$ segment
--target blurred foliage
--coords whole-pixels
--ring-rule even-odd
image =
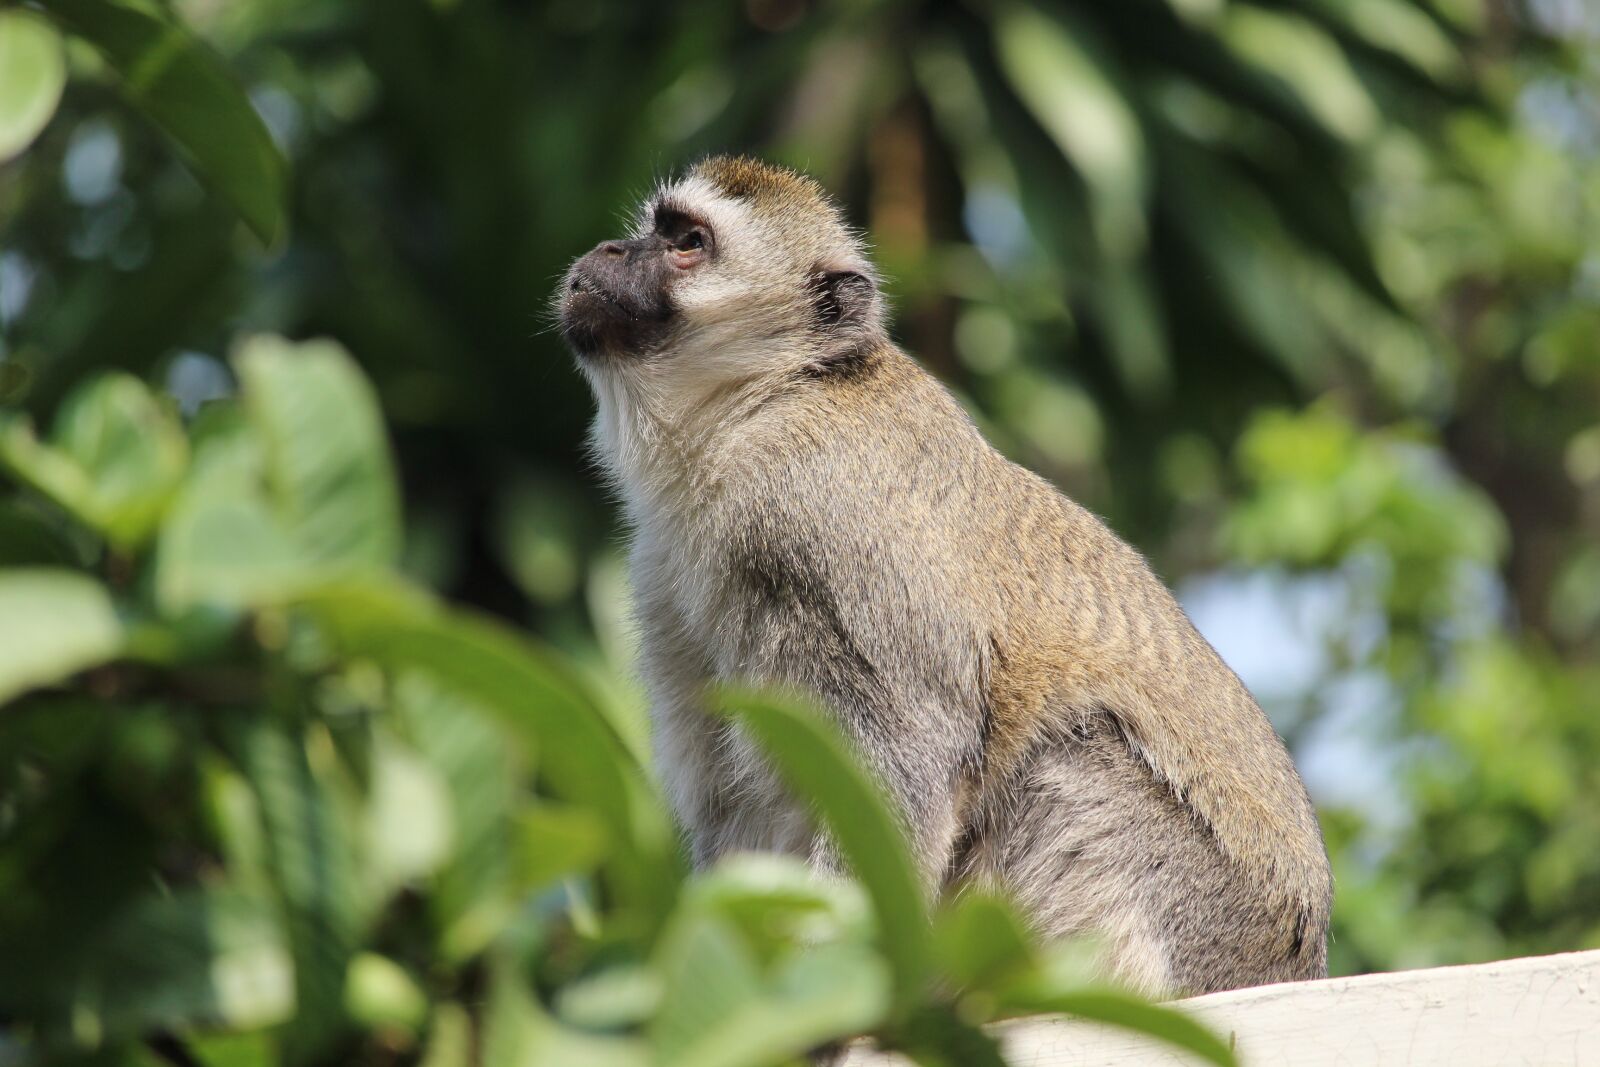
[[[394,572],[402,526],[383,427],[368,384],[336,344],[251,336],[233,359],[241,396],[209,405],[186,435],[173,408],[131,376],[95,377],[72,393],[45,443],[15,414],[6,422],[7,466],[33,493],[0,526],[13,555],[0,583],[0,773],[0,1055],[6,1063],[161,1062],[215,1065],[377,1062],[752,1067],[796,1062],[810,1050],[866,1031],[924,1063],[1001,1063],[980,1023],[1028,1011],[1065,1011],[1151,1034],[1227,1066],[1228,1046],[1182,1015],[1091,984],[1075,948],[1035,949],[1006,905],[974,894],[928,917],[908,851],[885,799],[822,717],[757,694],[730,695],[726,704],[831,831],[860,881],[818,879],[796,858],[744,856],[686,881],[664,804],[615,722],[616,711],[557,655],[500,625],[447,606]]]
[[[899,337],[958,392],[996,443],[1106,516],[1171,579],[1265,577],[1275,590],[1334,589],[1304,639],[1323,648],[1314,676],[1267,703],[1305,765],[1338,742],[1345,760],[1313,777],[1338,875],[1333,964],[1341,972],[1600,946],[1600,362],[1600,15],[1578,0],[1124,0],[628,3],[623,0],[39,0],[0,5],[0,402],[13,410],[0,431],[0,567],[0,635],[0,698],[30,694],[1,718],[0,852],[10,879],[47,861],[51,879],[16,900],[5,929],[44,929],[58,907],[119,920],[116,945],[163,933],[176,960],[219,959],[248,1006],[235,1027],[278,1022],[296,993],[302,1008],[284,1050],[330,1049],[359,1030],[399,1057],[421,1046],[440,1064],[615,1030],[690,1049],[655,1020],[686,966],[762,974],[778,998],[806,963],[734,926],[750,879],[846,932],[869,908],[749,874],[666,898],[646,891],[665,852],[647,784],[626,767],[646,749],[629,657],[613,517],[581,451],[590,400],[548,327],[547,294],[566,261],[608,234],[653,178],[706,151],[749,150],[807,167],[839,194],[891,279]],[[82,1041],[119,1019],[186,1019],[231,1000],[137,981],[150,961],[110,961],[78,973]],[[852,975],[880,966],[904,983],[912,963],[841,931]],[[558,655],[437,605],[435,595],[535,631]],[[600,869],[603,893],[535,891],[557,875]],[[361,418],[363,385],[336,347],[358,361],[384,413]],[[552,721],[589,723],[547,760]],[[145,1008],[93,999],[112,986],[146,992]],[[379,455],[384,423],[398,452],[399,487]],[[718,1014],[768,985],[723,986]],[[215,1037],[217,1056],[250,1058],[258,1047]],[[276,337],[334,339],[301,353]],[[271,890],[275,926],[251,902]]]

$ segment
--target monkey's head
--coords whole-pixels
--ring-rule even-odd
[[[859,242],[816,181],[796,172],[748,158],[716,157],[701,161],[676,180],[664,184],[642,203],[628,236],[603,242],[573,263],[556,294],[562,332],[588,374],[648,375],[658,386],[686,380],[711,388],[778,374],[827,372],[858,363],[884,342],[883,307],[876,278]]]

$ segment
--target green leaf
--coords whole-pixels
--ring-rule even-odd
[[[316,584],[316,573],[297,560],[292,544],[262,500],[251,498],[246,487],[232,486],[212,492],[199,488],[184,493],[175,504],[164,527],[157,556],[156,581],[158,599],[166,610],[176,613],[198,604],[261,606],[295,594],[301,588]]]
[[[558,993],[555,1004],[560,1017],[572,1025],[591,1030],[612,1030],[644,1023],[657,1012],[665,991],[659,976],[652,969],[636,964],[623,964],[610,967],[566,985]]]
[[[343,349],[329,341],[296,345],[277,337],[260,336],[243,343],[236,361],[244,391],[244,409],[213,417],[198,442],[195,466],[163,529],[157,569],[158,599],[172,613],[200,603],[249,608],[276,605],[325,583],[384,570],[396,563],[401,535],[400,505],[384,428],[369,386]]]
[[[483,950],[516,906],[509,878],[513,848],[511,813],[516,788],[513,773],[513,759],[502,732],[481,709],[447,691],[422,674],[399,675],[392,688],[397,725],[420,754],[440,773],[449,791],[455,847],[447,865],[436,876],[427,902],[440,934],[441,951],[451,960],[462,960]]]
[[[516,888],[526,893],[542,888],[562,877],[586,873],[596,867],[608,851],[608,836],[606,824],[592,812],[582,807],[539,804],[517,813],[513,820],[515,839],[515,858],[513,873]]]
[[[78,671],[114,659],[123,647],[124,631],[108,592],[97,581],[70,571],[39,568],[0,571],[0,703],[36,686],[60,682]]]
[[[212,754],[206,754],[199,766],[200,799],[209,829],[218,843],[232,883],[248,891],[265,893],[271,890],[266,839],[257,795],[243,775],[222,759]]]
[[[277,336],[261,335],[244,342],[235,360],[249,414],[262,439],[269,492],[301,559],[313,563],[355,568],[392,566],[398,561],[401,533],[399,498],[381,414],[370,386],[342,347],[328,340],[295,344]]]
[[[183,476],[188,460],[188,444],[174,413],[137,379],[120,373],[97,378],[70,394],[57,415],[48,444],[38,441],[26,419],[18,417],[0,421],[0,464],[125,551],[139,547],[153,532]]]
[[[428,1015],[428,1001],[426,995],[407,971],[391,959],[374,953],[361,953],[351,960],[347,973],[344,994],[346,1010],[352,1019],[368,1027],[397,1028],[415,1034]]]
[[[1398,0],[1315,0],[1315,9],[1344,24],[1372,46],[1393,52],[1436,80],[1448,84],[1458,84],[1464,80],[1465,66],[1460,49],[1436,20],[1437,16],[1427,8]]]
[[[814,945],[838,941],[868,942],[877,933],[868,901],[856,882],[821,875],[798,857],[762,853],[739,853],[721,860],[713,869],[697,876],[687,885],[685,906],[717,912],[737,925],[745,942],[764,963],[772,961],[799,944]]]
[[[184,473],[188,457],[187,439],[169,401],[157,398],[141,380],[127,374],[110,374],[97,378],[68,397],[56,419],[52,436],[56,446],[90,476],[95,493],[103,502],[114,540],[119,527],[127,527],[123,540],[147,532],[159,517],[159,509]]]
[[[250,727],[244,739],[244,768],[258,795],[274,880],[284,908],[289,944],[294,960],[294,981],[299,1009],[285,1036],[285,1057],[290,1063],[313,1061],[345,1022],[342,1007],[347,965],[354,954],[360,919],[360,884],[351,837],[332,790],[312,764],[302,737],[260,721]]]
[[[1252,6],[1238,5],[1228,8],[1221,37],[1242,59],[1276,76],[1302,100],[1307,109],[1335,135],[1350,140],[1364,139],[1376,130],[1381,118],[1378,108],[1338,43],[1306,18],[1266,11]]]
[[[1170,383],[1171,371],[1168,344],[1161,306],[1153,289],[1151,276],[1138,264],[1107,260],[1099,269],[1100,276],[1091,289],[1098,319],[1104,329],[1117,369],[1130,393],[1143,399],[1160,398]]]
[[[1057,20],[1022,6],[1003,8],[996,19],[996,49],[1000,62],[1016,93],[1040,125],[1082,175],[1089,190],[1095,234],[1100,247],[1109,259],[1126,261],[1143,249],[1147,237],[1143,201],[1147,179],[1144,139],[1137,116],[1128,105],[1125,91],[1101,54],[1080,31],[1071,32]]]
[[[909,1056],[921,1067],[1007,1067],[997,1039],[977,1025],[962,1018],[947,1005],[935,1005],[920,1010],[893,1036],[895,1048]]]
[[[436,684],[492,715],[539,758],[540,777],[557,796],[592,809],[604,822],[614,845],[605,868],[621,900],[659,921],[671,907],[678,878],[675,836],[660,800],[622,742],[617,729],[576,676],[522,638],[487,621],[443,610],[405,587],[375,583],[347,583],[304,595],[296,603],[322,625],[336,648],[345,656],[370,658],[390,671],[425,674]]]
[[[881,1023],[890,1009],[890,971],[871,945],[873,930],[866,901],[854,883],[823,877],[795,857],[739,854],[690,881],[675,920],[657,952],[656,967],[665,995],[651,1032],[658,1056],[665,1064],[736,1064],[777,1062],[834,1039],[854,1035]]]
[[[46,126],[57,108],[66,80],[65,58],[60,36],[52,25],[27,10],[0,10],[0,164],[20,154]]]
[[[650,1033],[658,1061],[665,1067],[723,1067],[782,1062],[830,1040],[849,1036],[878,1024],[889,1005],[887,976],[877,958],[861,945],[828,945],[794,953],[766,976],[754,954],[728,920],[691,909],[679,919],[663,942],[657,959],[666,994]]]
[[[168,612],[177,613],[200,603],[235,607],[271,604],[318,580],[321,573],[298,557],[287,529],[272,508],[264,488],[266,458],[259,437],[237,408],[196,427],[196,455],[189,476],[170,509],[162,529],[157,553],[156,576],[157,599]]]
[[[928,977],[928,926],[921,888],[901,829],[883,793],[848,750],[836,729],[819,715],[783,700],[752,693],[736,693],[723,695],[722,706],[737,717],[794,792],[810,802],[827,825],[849,865],[872,899],[885,951],[894,971],[896,1005],[903,1009],[921,997]]]
[[[472,1064],[473,1036],[471,1016],[459,1004],[448,1002],[437,1006],[433,1013],[427,1042],[419,1067],[468,1067]]]
[[[34,510],[11,501],[0,501],[0,567],[43,566],[68,566],[82,562],[75,547],[61,530]]]
[[[366,846],[362,873],[374,898],[385,901],[392,892],[436,870],[451,853],[453,829],[450,800],[444,781],[431,765],[381,728],[374,731],[371,759],[371,785],[365,813]]]
[[[939,919],[935,927],[935,952],[945,974],[964,990],[993,989],[1034,963],[1035,955],[1027,933],[1012,908],[999,899],[976,893],[963,893]]]
[[[186,1046],[205,1067],[277,1067],[277,1059],[273,1042],[268,1032],[254,1031],[246,1033],[193,1033],[186,1035]]]
[[[482,1035],[478,1063],[490,1067],[661,1067],[638,1038],[593,1035],[560,1023],[543,1010],[522,985],[515,968],[508,959],[496,958],[490,968],[490,994],[483,1014]]]
[[[138,107],[173,139],[194,169],[226,199],[265,244],[274,244],[285,229],[286,166],[266,127],[220,58],[157,5],[141,0],[39,0],[69,30],[87,40],[120,76],[126,93]]]
[[[294,1009],[294,980],[290,957],[268,901],[228,891],[185,890],[172,895],[150,896],[134,903],[101,936],[72,994],[72,1019],[76,1037],[96,1040],[139,1035],[153,1030],[203,1025],[248,1029],[275,1024],[287,1018]]]

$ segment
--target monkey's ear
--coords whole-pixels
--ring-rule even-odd
[[[876,280],[869,268],[854,266],[832,266],[818,263],[814,268],[809,284],[815,316],[816,331],[821,342],[821,351],[813,369],[819,372],[831,372],[857,366],[887,340],[883,324],[883,307]]]

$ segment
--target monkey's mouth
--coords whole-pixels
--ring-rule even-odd
[[[597,287],[578,276],[574,276],[567,283],[568,303],[584,299],[596,300],[621,312],[625,312],[620,301],[614,296]]]
[[[670,317],[669,309],[641,308],[607,290],[605,286],[574,272],[564,282],[560,321],[563,338],[579,357],[591,357],[604,353],[631,355],[647,351],[658,341]]]

